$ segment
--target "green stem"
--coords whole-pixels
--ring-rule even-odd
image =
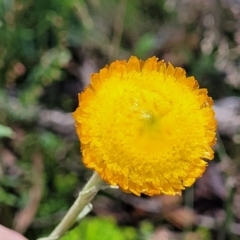
[[[100,177],[97,173],[94,173],[85,186],[79,194],[73,205],[71,207],[65,216],[62,220],[49,236],[50,237],[43,238],[40,240],[55,240],[59,239],[62,235],[68,231],[70,227],[74,224],[77,218],[87,204],[89,204],[98,192],[105,184],[105,183]]]

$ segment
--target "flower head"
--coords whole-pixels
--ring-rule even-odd
[[[166,64],[155,57],[142,61],[135,57],[131,57],[128,62],[124,61],[115,61],[91,76],[91,82],[79,96],[79,106],[73,114],[78,135],[81,141],[81,148],[83,156],[83,161],[86,166],[94,170],[106,181],[112,185],[117,185],[125,191],[138,195],[142,193],[150,196],[163,193],[171,195],[180,194],[185,187],[190,186],[201,176],[207,165],[206,160],[214,159],[212,147],[215,142],[216,123],[212,107],[213,103],[212,99],[208,97],[206,89],[200,89],[198,84],[194,77],[187,77],[183,68],[174,68],[170,63]]]

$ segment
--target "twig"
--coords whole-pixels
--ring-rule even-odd
[[[119,3],[117,10],[118,9],[116,16],[114,24],[114,31],[113,35],[112,44],[110,45],[109,58],[111,60],[115,59],[117,57],[120,45],[120,42],[122,37],[124,21],[125,17],[126,7],[127,0],[121,0]]]
[[[17,232],[24,233],[32,222],[33,219],[38,209],[42,195],[43,191],[43,180],[42,176],[44,167],[43,164],[42,156],[38,153],[33,156],[32,176],[34,177],[33,184],[33,185],[29,191],[29,199],[27,205],[15,216],[14,223],[14,228]]]

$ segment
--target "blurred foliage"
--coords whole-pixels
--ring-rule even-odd
[[[5,137],[9,137],[9,138],[13,137],[13,130],[12,132],[11,128],[5,126],[0,124],[0,138]]]
[[[77,95],[89,81],[89,74],[115,59],[126,59],[131,55],[136,55],[144,59],[153,55],[171,62],[176,66],[182,66],[187,70],[187,74],[196,76],[202,86],[208,88],[210,95],[217,99],[232,95],[240,96],[239,68],[240,60],[240,2],[234,0],[188,1],[162,0],[50,0],[1,0],[0,5],[0,150],[0,210],[1,216],[0,223],[18,230],[31,239],[48,234],[59,221],[74,199],[77,193],[91,173],[84,168],[80,162],[79,144],[73,131],[74,126],[68,113],[76,107]],[[151,239],[151,234],[165,221],[153,220],[141,225],[141,210],[140,217],[129,224],[135,227],[119,227],[115,221],[96,217],[85,219],[81,224],[62,239],[80,239],[93,240],[95,236],[103,235],[108,239]],[[209,239],[217,233],[200,227],[196,231],[204,240]],[[222,240],[227,236],[234,237],[229,226],[225,226]],[[232,211],[227,219],[228,223],[235,220]],[[226,209],[232,206],[233,200],[229,198]],[[65,119],[70,119],[69,127],[66,123]],[[174,227],[166,226],[173,231]],[[23,219],[29,218],[29,223]]]
[[[121,227],[123,228],[118,227],[116,223],[111,219],[103,218],[99,218],[95,217],[97,218],[86,218],[80,223],[78,227],[71,231],[63,237],[62,236],[61,240],[73,240],[78,239],[91,240],[95,240],[97,235],[98,236],[103,240],[137,240],[137,233],[135,229],[130,227]]]

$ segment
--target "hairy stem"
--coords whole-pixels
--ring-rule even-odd
[[[105,183],[100,177],[97,173],[94,173],[85,186],[79,194],[73,205],[71,207],[65,216],[62,220],[49,236],[45,238],[41,238],[41,240],[55,240],[59,239],[62,235],[68,231],[70,227],[74,224],[77,218],[84,208],[86,206],[90,203],[97,193],[105,184]]]

